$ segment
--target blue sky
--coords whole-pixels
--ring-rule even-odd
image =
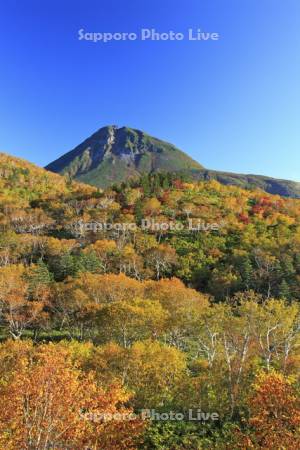
[[[108,124],[125,125],[144,130],[153,135],[174,143],[208,168],[246,173],[257,173],[300,181],[300,0],[68,0],[5,0],[0,5],[0,150],[27,159],[40,165],[44,165],[71,149],[99,128]],[[134,41],[95,43],[77,40],[80,28],[94,32],[138,32],[142,28],[154,28],[161,32],[172,30],[185,33],[190,28],[220,33],[220,41],[201,42],[181,41]]]

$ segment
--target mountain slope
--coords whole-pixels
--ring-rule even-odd
[[[107,187],[115,183],[121,182],[133,177],[139,177],[142,173],[165,172],[179,172],[184,173],[196,180],[204,180],[215,179],[223,184],[235,185],[245,188],[258,188],[272,194],[278,194],[284,196],[300,198],[300,183],[286,180],[281,180],[259,175],[248,175],[229,173],[205,169],[202,165],[192,159],[188,155],[171,144],[150,136],[144,132],[126,127],[108,126],[100,129],[74,149],[48,165],[46,169],[53,172],[67,175],[85,183],[100,187]]]

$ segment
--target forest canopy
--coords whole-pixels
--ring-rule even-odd
[[[0,401],[8,406],[0,411],[0,448],[145,449],[185,449],[270,448],[299,449],[300,288],[300,200],[272,196],[259,190],[246,190],[212,181],[192,182],[183,176],[166,173],[148,175],[105,190],[100,190],[45,171],[21,160],[0,155]],[[141,420],[138,413],[145,408],[163,413],[173,411],[186,414],[189,409],[218,414],[218,421],[170,421]],[[99,422],[84,419],[87,415],[102,413],[137,414],[135,420]],[[142,228],[143,219],[160,224],[179,223],[180,227]],[[135,224],[135,227],[95,229],[87,224]],[[191,221],[219,225],[193,231],[186,226]]]

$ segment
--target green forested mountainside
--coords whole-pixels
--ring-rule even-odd
[[[106,449],[211,449],[278,448],[295,449],[299,447],[299,353],[300,200],[220,184],[216,180],[187,182],[185,177],[174,173],[152,174],[101,190],[47,172],[19,159],[3,155],[0,159],[0,333],[0,402],[8,407],[0,409],[0,448],[26,448],[43,446]],[[143,409],[154,409],[160,413],[177,412],[185,415],[200,408],[204,412],[217,414],[217,421],[165,420],[103,421],[93,419],[95,413],[139,413]]]
[[[147,173],[161,171],[189,171],[192,169],[202,169],[201,165],[193,160],[187,155],[171,144],[150,136],[144,132],[126,127],[119,128],[115,126],[108,126],[100,129],[73,150],[48,165],[46,169],[63,174],[67,174],[71,177],[99,187],[106,187],[116,182],[122,182],[129,178],[137,178],[143,173]]]
[[[136,179],[145,173],[170,172],[185,174],[196,181],[214,179],[225,185],[236,185],[242,188],[252,189],[259,188],[269,193],[296,198],[300,198],[300,183],[257,175],[245,175],[209,170],[190,158],[187,154],[177,148],[173,145],[153,137],[142,131],[126,127],[108,126],[100,129],[74,149],[46,166],[49,171],[67,175],[72,178],[102,188],[108,187],[115,183],[119,183],[132,178]]]

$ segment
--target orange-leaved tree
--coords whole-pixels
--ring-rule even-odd
[[[248,434],[243,436],[239,435],[239,445],[243,448],[260,448],[264,449],[295,450],[300,448],[300,401],[296,391],[290,380],[279,373],[275,372],[263,373],[259,374],[256,382],[254,385],[254,391],[249,400],[250,416],[249,422],[250,430]]]
[[[0,304],[2,315],[1,319],[8,327],[10,335],[15,339],[19,339],[26,329],[34,325],[44,317],[42,313],[44,306],[44,302],[41,298],[33,299],[30,298],[30,287],[28,282],[25,277],[26,269],[21,265],[14,265],[10,266],[7,266],[0,269]]]
[[[132,449],[136,448],[135,441],[143,427],[140,421],[134,417],[130,420],[125,420],[132,412],[123,405],[128,399],[128,395],[117,385],[104,389],[97,384],[93,372],[82,372],[72,360],[71,354],[67,347],[59,344],[50,344],[32,348],[29,352],[20,351],[21,355],[18,359],[18,365],[7,376],[2,376],[0,386],[0,403],[6,407],[0,409],[0,447],[9,450],[22,449],[27,450],[32,449],[41,450],[47,448],[71,448],[75,450],[89,449],[118,450]],[[0,357],[7,358],[7,353],[0,351]],[[26,344],[21,342],[17,344],[21,347]],[[18,349],[15,345],[15,350],[18,355]],[[14,348],[10,344],[10,351]]]

